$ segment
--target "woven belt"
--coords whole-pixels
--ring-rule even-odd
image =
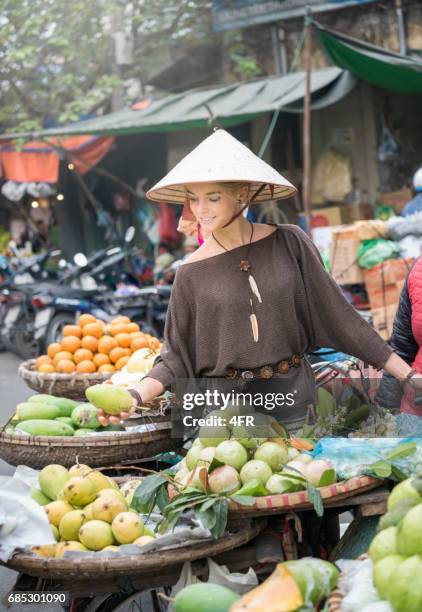
[[[241,369],[229,368],[226,374],[226,378],[231,380],[232,379],[241,378],[245,380],[252,380],[257,378],[264,379],[270,379],[279,374],[287,374],[291,368],[296,368],[300,367],[302,361],[302,357],[298,355],[293,355],[290,359],[282,360],[272,365],[266,365],[252,369]]]

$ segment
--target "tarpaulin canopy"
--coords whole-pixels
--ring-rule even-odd
[[[9,142],[0,146],[0,163],[2,168],[3,178],[18,182],[41,182],[54,183],[58,182],[59,164],[60,158],[65,157],[67,161],[72,162],[77,170],[84,175],[91,167],[100,161],[109,150],[113,142],[113,137],[105,137],[99,138],[94,136],[86,135],[84,136],[72,136],[64,138],[51,138],[48,143],[41,141],[29,141],[23,148],[18,150]]]
[[[322,27],[316,24],[321,42],[330,60],[336,65],[351,72],[358,77],[380,88],[401,93],[416,94],[422,94],[422,61],[393,52]]]
[[[131,109],[126,109],[103,116],[56,128],[42,131],[37,134],[19,134],[24,137],[49,136],[80,134],[113,135],[131,134],[145,132],[164,132],[195,128],[209,128],[210,117],[215,118],[222,127],[228,127],[251,120],[261,114],[271,112],[279,108],[289,112],[302,112],[302,102],[305,92],[305,73],[299,72],[281,76],[274,76],[230,85],[199,88],[180,93],[169,95],[157,100],[145,101]],[[345,73],[337,67],[330,67],[325,69],[313,71],[311,80],[312,108],[320,108],[332,104],[349,92],[355,84],[354,77]]]

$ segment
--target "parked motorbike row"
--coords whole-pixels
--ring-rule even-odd
[[[162,337],[166,313],[172,285],[141,286],[139,279],[131,272],[130,260],[140,255],[139,251],[130,245],[134,236],[133,228],[128,228],[123,245],[97,250],[88,257],[81,253],[76,254],[72,263],[60,260],[56,270],[51,270],[49,263],[53,257],[60,256],[60,251],[49,251],[22,261],[15,257],[13,269],[6,269],[6,263],[2,264],[2,276],[4,280],[0,284],[0,348],[12,351],[26,360],[44,352],[48,344],[59,341],[64,326],[73,323],[84,313],[91,313],[98,318],[107,321],[119,314],[125,315],[140,325],[142,330],[157,337]]]

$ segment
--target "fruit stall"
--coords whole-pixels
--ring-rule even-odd
[[[417,536],[422,505],[422,480],[414,476],[421,468],[422,447],[417,439],[319,438],[293,437],[271,416],[254,413],[258,425],[252,431],[233,423],[237,407],[212,411],[220,426],[212,433],[208,424],[200,427],[195,438],[187,443],[172,437],[169,403],[164,397],[130,415],[132,397],[125,387],[148,372],[160,349],[160,343],[120,319],[107,326],[87,318],[64,330],[62,343],[28,366],[22,375],[32,389],[27,400],[17,406],[0,435],[0,456],[16,468],[14,476],[0,479],[0,563],[18,572],[14,592],[70,593],[73,611],[117,609],[122,603],[137,605],[150,592],[154,611],[165,610],[170,604],[176,612],[261,610],[279,612],[325,608],[333,612],[365,609],[363,603],[351,608],[361,579],[380,612],[422,610],[409,604],[404,570],[416,575],[420,562]],[[339,516],[348,511],[354,516],[343,535],[339,529]],[[383,576],[390,571],[401,575],[392,591]],[[123,357],[115,348],[127,349]],[[78,369],[86,360],[93,364]]]

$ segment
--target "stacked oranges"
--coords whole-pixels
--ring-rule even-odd
[[[125,366],[132,353],[142,348],[149,348],[157,352],[162,344],[158,339],[141,331],[139,325],[132,322],[127,316],[117,316],[108,324],[89,314],[82,314],[76,325],[66,325],[63,330],[63,337],[60,343],[53,343],[48,346],[47,355],[42,355],[36,359],[36,368],[39,373],[51,373],[56,372],[69,374],[74,373],[114,372],[120,370]]]

